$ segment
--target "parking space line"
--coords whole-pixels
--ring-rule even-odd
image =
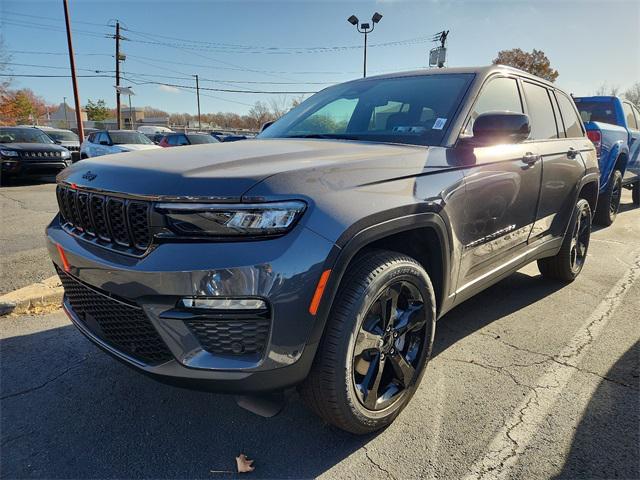
[[[469,472],[464,478],[470,480],[489,478],[494,479],[505,479],[511,477],[511,470],[536,434],[541,424],[549,413],[574,374],[582,359],[608,323],[632,286],[640,276],[640,251],[635,251],[632,255],[634,263],[611,289],[570,341],[554,359],[552,363],[503,426],[493,438],[488,446],[485,456],[473,464]]]

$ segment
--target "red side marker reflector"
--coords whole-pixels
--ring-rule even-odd
[[[72,189],[76,190],[78,188],[76,183],[73,183],[70,185]]]
[[[58,244],[56,244],[56,247],[59,253],[61,261],[62,261],[64,271],[66,272],[70,272],[70,265],[67,259],[65,252],[62,247]]]
[[[331,272],[330,269],[323,272],[318,283],[313,297],[309,308],[309,312],[313,315],[316,315],[318,309],[325,289]]]

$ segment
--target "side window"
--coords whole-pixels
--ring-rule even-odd
[[[177,143],[177,145],[181,146],[190,144],[186,136],[185,135],[181,135],[176,137]]]
[[[96,134],[94,132],[87,137],[87,140],[91,143],[95,143]]]
[[[167,137],[167,144],[171,146],[175,146],[177,145],[178,135],[172,135]]]
[[[638,127],[638,126],[635,119],[632,108],[630,104],[626,102],[622,102],[622,105],[625,118],[626,122],[628,128],[636,129],[637,131]]]
[[[473,123],[478,116],[484,113],[492,111],[508,111],[512,112],[523,113],[522,105],[516,80],[512,78],[496,78],[491,80],[485,85],[480,93],[471,113],[471,118],[464,132],[467,135],[472,135]]]
[[[108,141],[108,139],[104,133],[100,132],[99,134],[98,132],[96,139],[96,143],[100,144],[103,141]]]
[[[555,117],[547,88],[530,83],[524,81],[524,91],[528,109],[528,113],[531,125],[531,133],[529,138],[534,140],[553,139],[558,138],[558,134]]]
[[[556,92],[556,96],[559,106],[567,137],[572,138],[579,137],[583,137],[584,135],[581,118],[577,114],[572,101],[564,94],[560,92]]]

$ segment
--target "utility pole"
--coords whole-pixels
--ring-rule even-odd
[[[198,129],[201,130],[201,119],[200,106],[199,85],[199,78],[197,74],[194,75],[196,82],[197,101],[198,115]]]
[[[63,0],[64,11],[65,15],[66,29],[71,72],[76,112],[76,116],[78,135],[80,143],[82,143],[84,139],[84,132],[82,120],[82,114],[78,88],[77,81],[73,48],[69,14],[67,0]],[[66,110],[66,102],[65,104],[65,112]]]
[[[120,92],[118,87],[120,86],[120,70],[119,66],[120,60],[120,28],[119,21],[116,21],[115,46],[115,61],[116,59],[115,71],[116,79],[115,77],[116,87],[116,107],[117,125],[117,129],[121,129],[121,105]]]
[[[63,97],[64,114],[65,118],[66,126],[68,130],[70,126],[67,115],[66,101],[66,97]]]

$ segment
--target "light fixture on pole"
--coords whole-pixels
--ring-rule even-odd
[[[371,19],[372,23],[360,23],[358,18],[354,15],[352,15],[346,20],[350,23],[355,26],[359,32],[364,34],[364,54],[363,77],[366,77],[367,51],[367,38],[368,34],[374,30],[376,24],[381,20],[383,16],[379,12],[375,12]]]
[[[131,100],[131,96],[136,94],[135,93],[131,87],[115,86],[116,90],[120,94],[128,95],[129,105],[129,111],[130,129],[134,130],[134,115],[132,111]]]

